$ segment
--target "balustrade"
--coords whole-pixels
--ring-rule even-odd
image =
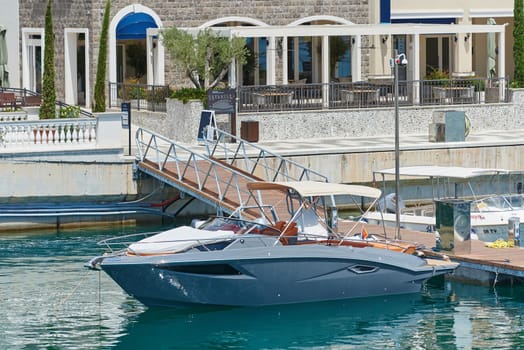
[[[0,145],[5,148],[21,148],[33,150],[37,148],[48,146],[81,145],[96,145],[97,124],[97,120],[92,118],[81,119],[54,120],[44,121],[28,121],[6,122],[0,123]]]

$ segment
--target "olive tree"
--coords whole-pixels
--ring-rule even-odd
[[[195,35],[179,29],[175,27],[171,27],[160,32],[164,45],[168,50],[176,66],[180,67],[196,88],[208,90],[213,88],[225,77],[229,70],[230,65],[234,61],[241,64],[245,64],[249,53],[245,45],[245,39],[236,37],[228,38],[219,36],[210,29],[202,30]]]

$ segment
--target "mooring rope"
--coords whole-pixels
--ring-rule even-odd
[[[55,306],[57,307],[62,307],[76,292],[81,285],[85,282],[87,274],[91,273],[92,272],[88,270],[82,277],[80,280],[80,281],[72,290],[60,303]]]

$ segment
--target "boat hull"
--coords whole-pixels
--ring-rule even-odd
[[[453,266],[428,267],[423,259],[410,255],[372,248],[335,247],[318,245],[309,247],[303,246],[280,246],[206,252],[185,253],[151,257],[138,257],[122,256],[107,258],[101,264],[102,269],[108,274],[129,294],[148,306],[181,306],[200,305],[255,306],[309,302],[420,292],[423,283],[430,277],[453,271]]]

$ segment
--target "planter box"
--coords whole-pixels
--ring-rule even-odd
[[[184,104],[182,101],[174,99],[167,99],[166,102],[167,116],[160,130],[152,130],[178,142],[182,142],[192,144],[198,143],[197,138],[201,111],[204,109],[201,100],[191,100]]]

